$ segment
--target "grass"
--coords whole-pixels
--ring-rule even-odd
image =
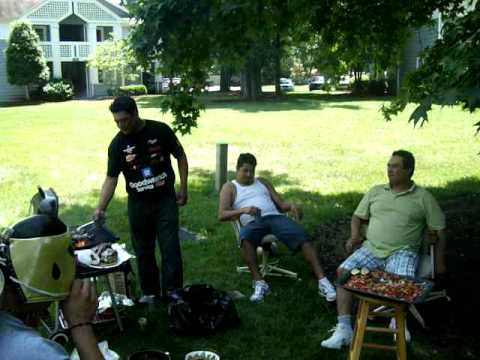
[[[206,241],[182,244],[186,283],[207,283],[224,290],[238,290],[247,295],[251,292],[249,276],[235,273],[234,268],[240,261],[230,226],[216,221],[217,194],[214,188],[215,144],[222,141],[229,144],[229,170],[233,171],[238,153],[249,151],[257,156],[259,174],[271,178],[278,190],[288,199],[303,204],[305,215],[304,226],[312,233],[318,224],[331,219],[349,216],[365,191],[373,184],[384,182],[387,159],[393,150],[401,148],[411,150],[417,157],[416,182],[430,188],[440,199],[478,190],[480,182],[479,158],[480,138],[474,136],[474,123],[478,121],[478,114],[473,115],[450,108],[436,108],[431,115],[432,121],[422,128],[413,128],[407,121],[408,111],[392,122],[386,123],[378,110],[384,100],[360,99],[297,92],[280,99],[269,99],[254,103],[242,101],[232,96],[206,96],[207,108],[193,134],[180,139],[186,149],[191,169],[189,183],[189,204],[181,210],[181,224],[208,237]],[[27,214],[29,200],[38,185],[55,188],[60,197],[62,220],[71,225],[88,221],[94,209],[106,167],[106,149],[116,130],[108,110],[109,100],[97,101],[75,101],[0,108],[0,227],[9,225]],[[126,333],[119,335],[115,329],[98,329],[99,339],[107,338],[112,348],[124,356],[138,349],[147,347],[169,350],[175,360],[183,359],[184,353],[199,349],[215,349],[225,360],[240,358],[245,360],[345,358],[345,352],[329,351],[320,348],[320,342],[335,322],[335,308],[327,304],[316,295],[316,286],[301,256],[287,256],[281,260],[300,274],[303,282],[275,279],[271,281],[273,293],[263,304],[253,305],[246,300],[237,300],[236,305],[242,321],[241,327],[210,337],[177,337],[168,333],[166,309],[163,305],[151,312],[139,307],[129,310]],[[108,211],[108,225],[128,244],[128,226],[126,216],[126,197],[122,180]],[[137,99],[142,117],[170,122],[172,117],[159,113],[159,97],[148,96]],[[418,359],[445,358],[442,354],[433,355],[426,344],[419,352],[412,348]],[[149,319],[149,329],[141,334],[135,319],[146,314]],[[365,351],[368,359],[384,359],[384,353]]]

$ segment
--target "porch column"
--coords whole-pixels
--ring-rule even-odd
[[[125,84],[125,80],[123,68],[122,69],[118,69],[115,71],[115,75],[116,83],[121,85],[122,86],[126,85]],[[121,25],[114,25],[113,28],[113,39],[116,40],[121,40],[122,38],[122,29]]]
[[[89,46],[89,53],[90,55],[94,53],[97,45],[96,30],[97,26],[93,23],[87,23],[87,38]],[[89,87],[87,96],[92,97],[96,95],[94,89],[96,84],[98,84],[98,71],[96,68],[92,68],[88,67],[88,62],[87,65],[87,72],[88,80]]]
[[[62,78],[61,60],[60,53],[60,41],[59,28],[59,24],[52,24],[51,27],[51,35],[53,66],[53,77],[56,78]]]

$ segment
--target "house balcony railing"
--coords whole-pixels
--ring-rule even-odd
[[[47,60],[52,60],[54,57],[54,47],[56,47],[57,52],[55,53],[59,54],[60,60],[85,60],[89,57],[90,53],[90,46],[88,42],[62,42],[55,44],[48,42],[40,42],[44,55]]]

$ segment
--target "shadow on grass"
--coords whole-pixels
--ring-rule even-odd
[[[2,102],[0,102],[0,108],[20,107],[34,106],[41,105],[46,103],[46,101],[38,100],[31,100],[33,101],[10,102],[6,103]]]
[[[335,194],[324,194],[314,191],[308,191],[295,186],[296,182],[285,173],[276,174],[269,170],[259,170],[258,175],[267,179],[276,187],[283,186],[288,186],[288,190],[281,194],[284,199],[296,202],[302,205],[305,215],[303,222],[308,231],[314,231],[316,224],[345,217],[350,217],[363,195],[359,192],[346,192]],[[214,233],[218,227],[217,216],[218,194],[214,188],[215,176],[213,171],[197,168],[190,170],[189,199],[187,206],[180,208],[180,215],[181,223],[197,232]],[[450,201],[475,193],[476,189],[480,189],[480,179],[476,177],[469,177],[449,182],[443,187],[427,187],[441,204],[448,205]],[[122,238],[128,238],[127,207],[127,199],[115,196],[110,203],[107,214],[107,222],[115,231],[123,234]],[[94,208],[94,203],[90,206],[77,204],[65,205],[61,204],[60,213],[63,220],[70,225],[77,225],[90,221]],[[98,198],[98,190],[88,194],[89,197]],[[234,171],[229,171],[228,178],[233,180],[235,176]]]
[[[257,112],[280,111],[317,110],[327,108],[335,108],[349,110],[363,110],[362,106],[358,104],[351,104],[351,102],[373,101],[377,101],[381,100],[386,101],[390,99],[385,97],[380,98],[376,97],[358,97],[345,94],[289,94],[285,96],[273,97],[275,96],[266,96],[257,101],[249,101],[235,94],[202,94],[200,97],[201,102],[205,104],[207,110],[212,109],[227,109],[242,112],[253,113]],[[138,97],[137,102],[140,108],[156,108],[160,110],[160,105],[161,97],[150,96],[146,97]]]
[[[170,333],[167,324],[168,320],[167,309],[164,305],[159,305],[152,311],[138,305],[127,311],[126,331],[120,335],[114,328],[97,330],[100,339],[108,339],[110,347],[124,356],[142,348],[155,348],[170,351],[174,360],[182,360],[188,351],[203,349],[214,349],[225,359],[236,359],[240,353],[243,360],[298,359],[312,359],[323,358],[340,359],[346,356],[344,352],[334,352],[322,349],[318,344],[328,334],[328,330],[335,322],[335,308],[327,304],[316,295],[316,283],[312,281],[309,269],[300,255],[281,257],[282,265],[299,273],[304,282],[296,282],[285,279],[271,279],[272,293],[263,304],[254,305],[245,300],[235,301],[242,323],[241,327],[209,337],[180,337]],[[205,241],[182,243],[185,274],[185,283],[208,283],[219,289],[238,290],[247,295],[251,292],[250,276],[236,274],[235,266],[241,263],[231,227],[227,224],[220,224],[217,219],[218,194],[214,188],[214,172],[203,169],[191,169],[189,189],[189,203],[180,210],[181,225],[207,236]],[[327,195],[302,189],[286,174],[276,174],[266,170],[258,173],[270,179],[275,186],[288,185],[288,190],[282,194],[285,199],[301,203],[305,213],[304,226],[312,234],[320,224],[341,219],[348,220],[363,195],[357,191]],[[476,200],[453,202],[457,199],[471,198],[480,187],[480,178],[472,177],[449,182],[443,187],[434,187],[429,189],[451,212],[457,204],[469,208]],[[125,198],[115,197],[110,204],[107,225],[129,245]],[[455,273],[463,271],[463,264],[480,255],[477,242],[469,239],[452,238],[450,243],[464,255],[456,260]],[[79,224],[89,220],[95,206],[73,204],[61,207],[61,216],[68,224]],[[342,243],[345,239],[321,239],[317,239],[322,262],[327,259],[322,250]],[[424,343],[425,351],[415,355],[416,359],[430,359],[433,350],[427,339]],[[141,332],[136,321],[141,315],[148,318],[148,331]],[[380,359],[373,351],[365,354],[370,359]],[[262,344],[262,352],[250,344]],[[98,197],[98,191],[88,195]],[[458,291],[466,290],[458,286]]]

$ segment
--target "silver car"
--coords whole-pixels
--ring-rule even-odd
[[[294,91],[294,84],[292,80],[288,78],[280,78],[280,86],[281,90],[286,92],[290,91]]]

